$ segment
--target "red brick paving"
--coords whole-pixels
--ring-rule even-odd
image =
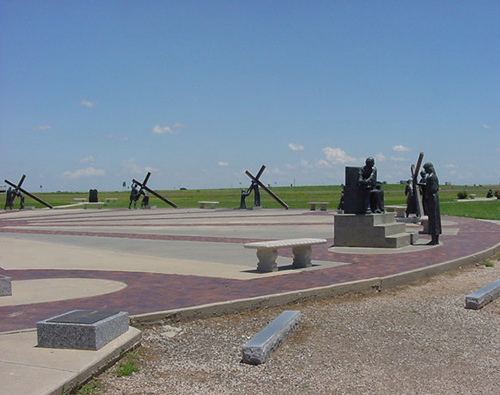
[[[437,247],[416,252],[395,254],[350,254],[329,252],[328,248],[334,241],[330,239],[328,245],[313,248],[312,258],[316,260],[353,263],[351,265],[300,272],[249,280],[238,280],[197,276],[133,272],[82,270],[0,270],[0,274],[9,276],[16,280],[56,278],[80,278],[105,279],[124,282],[128,286],[120,291],[109,294],[86,298],[26,305],[0,307],[0,332],[34,327],[38,321],[75,309],[99,309],[128,311],[131,315],[193,306],[304,289],[395,274],[455,259],[483,251],[500,243],[500,225],[469,218],[442,218],[453,222],[452,228],[459,228],[458,235],[441,235],[443,244]],[[143,239],[204,241],[242,244],[257,239],[167,235],[161,234],[141,234],[117,232],[43,230],[37,229],[20,229],[16,226],[39,225],[45,226],[57,217],[40,215],[36,217],[18,219],[0,218],[0,232]],[[68,224],[57,223],[65,227],[72,221],[78,220],[74,214],[62,213],[57,218],[67,218]],[[102,226],[109,225],[109,219],[119,220],[114,216],[104,221]],[[283,250],[280,255],[291,256],[289,251]],[[90,220],[88,215],[79,215],[80,219]],[[288,226],[306,226],[309,224],[297,223]],[[134,221],[133,217],[126,216],[126,221]],[[313,215],[332,215],[318,212]],[[93,228],[99,226],[92,220]],[[136,221],[144,220],[143,215]]]

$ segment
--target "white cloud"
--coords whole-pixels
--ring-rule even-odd
[[[456,168],[457,166],[453,164],[449,164],[445,165],[445,168]]]
[[[487,129],[491,129],[491,125],[489,125],[484,123],[482,124],[483,128]]]
[[[227,162],[220,161],[219,163],[218,161],[218,166],[223,167],[225,167],[229,165],[229,163]]]
[[[67,171],[62,174],[63,178],[70,179],[76,179],[84,177],[101,177],[106,175],[105,171],[101,169],[97,169],[91,166],[88,167],[84,169],[80,169],[73,172]]]
[[[406,147],[402,145],[396,145],[392,147],[392,150],[398,152],[402,152],[409,151],[409,148]]]
[[[348,155],[346,152],[338,148],[326,147],[323,150],[323,151],[326,157],[326,160],[332,164],[339,164],[356,163],[357,159]]]
[[[138,166],[135,160],[136,159],[131,158],[127,160],[126,160],[121,163],[123,171],[125,174],[133,174],[131,175],[140,174],[145,174],[148,172],[152,172],[157,171],[159,170],[151,167],[142,167]]]
[[[306,160],[302,159],[301,162],[301,166],[307,168],[312,168],[313,166]]]
[[[95,160],[93,156],[89,156],[89,157],[84,158],[79,161],[79,163],[84,164],[92,164],[96,161]]]
[[[49,130],[53,128],[49,125],[39,125],[35,127],[32,130],[32,131],[36,131]]]
[[[386,160],[386,158],[384,154],[380,153],[376,155],[375,155],[374,159],[379,162],[382,162]]]
[[[175,135],[179,134],[180,130],[178,130],[184,128],[184,125],[178,122],[171,126],[167,126],[155,125],[153,129],[153,133],[156,134],[166,134]]]
[[[269,174],[277,175],[281,175],[286,174],[285,172],[280,169],[276,167],[276,168],[269,169]]]
[[[330,168],[333,166],[330,163],[325,160],[321,159],[323,160],[319,160],[316,164],[316,167],[321,168]]]
[[[91,108],[95,106],[95,103],[87,100],[81,100],[80,104],[87,107]]]
[[[304,146],[302,145],[291,143],[290,142],[288,146],[290,150],[295,151],[300,151],[304,150]]]

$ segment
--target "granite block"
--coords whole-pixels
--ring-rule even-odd
[[[38,322],[37,327],[38,347],[50,348],[73,349],[98,350],[127,331],[129,324],[128,312],[113,312],[99,311],[75,310],[67,313]]]
[[[0,274],[0,296],[8,296],[12,295],[12,291],[11,278],[6,276],[1,276]]]
[[[500,280],[498,280],[466,296],[465,305],[466,309],[479,309],[483,307],[495,299],[500,296]]]
[[[265,328],[245,344],[242,348],[242,362],[255,365],[264,363],[272,352],[276,349],[289,334],[296,329],[300,322],[300,311],[284,311]]]

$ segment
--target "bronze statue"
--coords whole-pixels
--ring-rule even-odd
[[[141,194],[143,195],[143,198],[141,202],[141,208],[145,208],[145,207],[149,206],[149,197],[147,191],[141,190],[140,193]]]
[[[15,196],[14,191],[11,186],[10,186],[6,192],[6,201],[4,210],[8,208],[12,210],[14,203]]]
[[[130,210],[133,203],[133,205],[135,210],[136,206],[136,205],[140,195],[137,184],[135,183],[133,183],[131,187],[130,200],[129,204],[129,208]]]
[[[370,196],[370,203],[371,211],[374,213],[379,214],[385,212],[384,201],[384,192],[381,188],[381,183],[377,181],[375,188],[371,191]]]
[[[421,171],[420,174],[421,177],[418,183],[417,183],[420,189],[421,194],[422,198],[422,206],[424,213],[422,214],[427,215],[426,200],[425,185],[425,181],[426,175],[425,171]]]
[[[405,211],[406,215],[406,217],[409,217],[411,213],[412,214],[418,215],[417,208],[417,203],[411,182],[411,180],[408,180],[404,191],[406,198],[406,204],[407,206]]]
[[[15,188],[9,187],[7,191],[6,192],[6,201],[4,209],[8,208],[12,210],[14,205],[14,201],[18,196],[20,200],[20,208],[21,210],[25,208],[25,199],[24,195],[19,189]]]
[[[261,202],[260,201],[260,195],[259,186],[257,182],[253,180],[252,181],[250,187],[246,190],[241,190],[240,201],[240,205],[239,209],[246,209],[246,201],[245,203],[246,197],[248,197],[252,192],[253,190],[254,194],[254,203],[255,207],[260,207]]]
[[[427,245],[435,245],[439,244],[439,236],[442,232],[440,210],[439,197],[438,193],[439,189],[439,181],[436,172],[432,163],[428,162],[423,165],[424,172],[425,170],[424,198],[425,206],[429,222],[429,233],[431,236],[431,240]]]
[[[371,193],[375,188],[377,181],[377,170],[375,166],[374,167],[375,162],[374,158],[368,157],[365,162],[365,166],[359,169],[358,185],[362,191],[362,195],[364,204],[364,210],[365,214],[372,214],[371,205]]]

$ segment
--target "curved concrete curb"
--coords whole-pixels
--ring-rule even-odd
[[[99,350],[95,351],[89,351],[45,348],[37,347],[37,331],[33,329],[0,333],[0,345],[2,352],[0,359],[0,368],[4,382],[1,393],[6,395],[29,394],[59,395],[66,394],[106,369],[121,358],[123,354],[140,346],[141,338],[141,331],[130,326],[126,333],[115,339]]]
[[[330,297],[339,296],[350,293],[364,292],[372,290],[378,291],[409,284],[424,279],[461,267],[472,265],[498,254],[500,250],[500,242],[498,244],[484,251],[474,254],[422,268],[384,277],[378,277],[332,285],[276,294],[271,294],[252,298],[238,299],[190,307],[130,316],[131,324],[137,327],[186,321],[190,320],[217,316],[262,308],[279,306]]]

